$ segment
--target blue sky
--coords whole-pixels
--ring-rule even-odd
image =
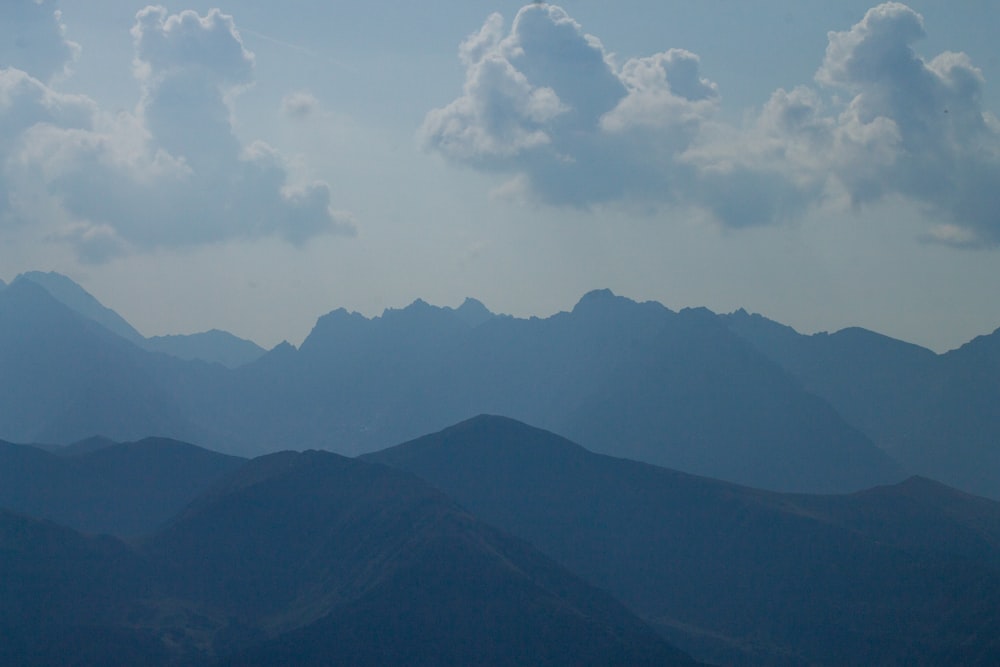
[[[419,298],[447,306],[474,295],[494,311],[543,316],[571,307],[583,293],[598,286],[674,308],[703,305],[721,312],[744,306],[807,332],[859,325],[943,351],[1000,325],[996,288],[1000,283],[1000,53],[990,29],[1000,23],[1000,6],[993,2],[911,3],[705,1],[541,4],[269,1],[248,0],[229,6],[198,2],[152,7],[115,0],[13,0],[0,11],[0,140],[0,279],[31,269],[62,271],[78,281],[148,335],[225,328],[269,346],[286,339],[298,344],[319,315],[340,306],[373,315]]]

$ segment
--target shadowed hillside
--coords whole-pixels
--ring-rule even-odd
[[[53,451],[46,451],[36,447],[0,442],[0,507],[51,520],[81,531],[129,536],[152,532],[220,478],[245,463],[243,459],[208,451],[189,444],[160,438],[148,438],[134,443],[116,443],[102,439],[92,439]]]
[[[278,453],[251,461],[215,484],[162,529],[134,547],[109,537],[89,537],[57,525],[0,510],[0,660],[16,665],[244,665],[415,664],[438,665],[695,665],[607,594],[592,587],[523,542],[482,523],[417,477],[381,466],[315,451]],[[115,445],[93,453],[110,453]]]
[[[993,664],[1000,655],[1000,509],[999,504],[920,479],[853,495],[805,496],[760,491],[589,452],[559,436],[503,418],[483,416],[368,457],[418,474],[491,523],[527,539],[560,562],[621,599],[675,641],[702,659],[730,664]]]
[[[979,338],[943,355],[860,328],[845,329],[835,333],[806,336],[760,316],[739,312],[723,317],[729,327],[794,376],[809,391],[821,397],[908,470],[980,494],[1000,499],[1000,410],[995,409],[1000,403],[1000,331]]]

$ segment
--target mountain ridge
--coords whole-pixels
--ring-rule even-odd
[[[700,659],[721,664],[819,665],[858,664],[990,664],[1000,653],[993,629],[1000,628],[1000,617],[987,601],[1000,594],[1000,504],[915,478],[893,485],[846,495],[802,495],[759,490],[591,452],[555,434],[502,417],[480,416],[441,431],[364,457],[420,475],[489,522],[531,542],[560,563],[622,600],[671,640]],[[958,627],[980,639],[967,644],[954,633]]]
[[[371,451],[435,431],[480,412],[502,414],[553,430],[593,449],[733,481],[785,491],[851,491],[921,473],[967,490],[1000,498],[1000,417],[992,407],[1000,398],[1000,384],[991,370],[990,335],[944,356],[860,329],[810,336],[744,311],[719,316],[704,308],[669,309],[656,302],[636,302],[605,289],[588,292],[573,308],[542,319],[496,315],[471,298],[457,308],[433,306],[421,300],[372,318],[338,309],[321,317],[299,349],[285,344],[233,369],[128,349],[96,322],[62,315],[43,323],[31,310],[56,310],[22,280],[0,292],[0,330],[7,330],[0,368],[9,379],[6,404],[0,400],[0,437],[14,441],[72,442],[100,432],[120,442],[155,433],[241,455],[265,454],[280,442],[297,449],[324,449],[350,455]]]
[[[827,402],[912,473],[928,476],[975,493],[1000,499],[1000,449],[996,445],[1000,432],[1000,414],[994,409],[1000,398],[1000,330],[981,336],[956,349],[940,354],[860,328],[849,328],[830,334],[803,335],[765,320],[736,314],[724,317],[728,326],[801,382],[804,388]]]
[[[220,478],[243,464],[244,460],[165,438],[147,438],[137,442],[118,443],[102,438],[80,446],[45,450],[32,446],[0,442],[0,507],[56,522],[83,532],[112,534],[122,537],[129,537],[153,531]]]
[[[78,664],[208,665],[449,664],[521,665],[633,664],[693,666],[699,664],[666,642],[609,595],[589,585],[524,542],[487,525],[416,476],[377,464],[316,451],[275,453],[245,463],[219,479],[165,525],[148,536],[126,543],[108,536],[88,536],[53,523],[0,510],[0,635],[17,641],[0,643],[0,657],[20,665]]]
[[[18,275],[12,283],[31,282],[40,286],[56,299],[77,313],[141,348],[170,355],[185,360],[197,359],[217,363],[232,368],[252,362],[266,352],[254,342],[217,329],[199,333],[145,337],[115,311],[105,306],[77,283],[65,275],[54,272],[29,271]]]

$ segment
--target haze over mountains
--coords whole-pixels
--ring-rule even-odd
[[[238,368],[151,352],[151,341],[137,345],[99,322],[124,323],[65,277],[26,275],[0,291],[0,371],[9,379],[0,407],[0,438],[15,442],[69,443],[101,433],[118,441],[139,440],[152,434],[197,443],[231,454],[254,455],[285,447],[323,449],[354,455],[383,448],[482,413],[501,414],[557,432],[591,449],[753,486],[785,491],[842,492],[895,482],[915,472],[990,497],[1000,497],[1000,421],[995,406],[1000,393],[996,331],[944,356],[860,329],[810,337],[746,312],[719,316],[701,308],[674,312],[654,302],[637,303],[603,290],[586,294],[573,309],[541,320],[495,315],[471,298],[458,308],[439,308],[420,301],[371,319],[339,309],[323,316],[299,348],[284,344]],[[236,346],[223,336],[216,360]]]

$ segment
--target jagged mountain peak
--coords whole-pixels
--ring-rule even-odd
[[[471,327],[475,327],[489,320],[495,316],[481,301],[471,297],[466,297],[462,304],[454,311],[458,317]]]
[[[629,306],[634,306],[639,304],[629,298],[617,295],[611,290],[607,288],[595,289],[584,294],[575,305],[572,311],[575,314],[587,312],[604,312],[609,308]]]

